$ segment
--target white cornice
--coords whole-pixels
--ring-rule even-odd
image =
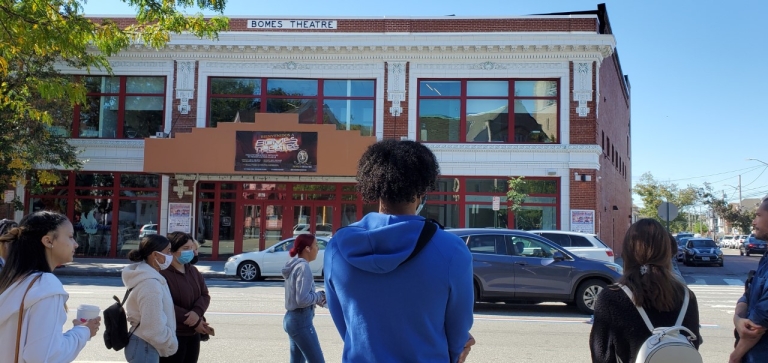
[[[115,139],[68,139],[68,141],[71,145],[82,149],[89,148],[108,148],[131,149],[144,149],[144,140]]]
[[[474,152],[529,152],[533,151],[537,152],[576,153],[596,154],[599,155],[602,151],[598,145],[570,144],[562,145],[564,144],[464,144],[466,143],[458,144],[452,143],[448,144],[430,143],[424,143],[434,152],[465,152],[469,151]]]

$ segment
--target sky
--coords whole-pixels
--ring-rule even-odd
[[[632,143],[631,168],[633,184],[646,172],[651,172],[657,180],[675,183],[682,187],[710,183],[717,192],[726,194],[729,201],[738,202],[739,175],[741,175],[742,198],[760,198],[768,194],[768,117],[759,110],[764,101],[768,105],[768,94],[764,87],[768,82],[768,73],[764,69],[767,63],[768,1],[756,0],[715,1],[711,0],[605,0],[623,71],[629,78],[632,89]],[[452,14],[459,16],[513,16],[572,11],[596,10],[599,1],[569,0],[543,0],[531,1],[485,0],[480,3],[455,0],[391,0],[384,2],[362,2],[358,0],[294,0],[288,7],[284,2],[251,0],[228,0],[224,15],[235,17],[248,16],[287,16],[298,18],[305,16],[440,16]],[[84,8],[87,15],[130,15],[136,12],[119,0],[90,0]]]

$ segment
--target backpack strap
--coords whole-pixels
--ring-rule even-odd
[[[685,288],[684,293],[685,293],[684,298],[683,305],[677,320],[675,326],[682,326],[682,322],[686,314],[689,303],[689,295],[688,290],[689,289]],[[649,330],[649,331],[653,332],[655,329],[643,307],[641,306],[636,306],[637,309]],[[634,300],[633,295],[630,289],[625,285],[621,285],[622,289],[634,304]]]
[[[421,231],[413,251],[405,260],[398,265],[398,267],[409,261],[415,257],[427,244],[432,238],[437,231],[439,224],[430,219],[424,219],[424,225]]]
[[[128,297],[132,291],[134,289],[132,288],[128,288],[126,292],[122,301],[121,303],[117,296],[113,296],[114,299],[120,304],[120,308],[124,311],[125,309],[124,307]],[[140,325],[140,320],[139,322],[129,333],[129,338],[132,336],[135,331]]]
[[[43,275],[39,274],[33,278],[26,289],[21,301],[19,311],[19,316],[18,321],[16,342],[14,363],[17,363],[19,359],[20,347],[20,341],[22,329],[23,322],[24,308],[24,301],[29,291],[32,287],[35,282]]]

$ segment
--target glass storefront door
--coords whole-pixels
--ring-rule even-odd
[[[316,202],[304,202],[304,204],[293,206],[293,237],[305,233],[311,233],[321,237],[331,237],[334,231],[340,227],[339,222],[334,220],[334,206],[328,203]]]
[[[265,203],[248,204],[243,205],[242,240],[243,252],[259,251],[270,247],[283,239],[283,214],[284,206],[263,202]]]

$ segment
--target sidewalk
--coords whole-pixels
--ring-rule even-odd
[[[63,267],[55,268],[54,274],[61,276],[103,276],[120,277],[122,269],[126,266],[133,263],[126,259],[109,259],[87,258],[77,258],[71,263],[67,264]],[[228,278],[224,273],[224,269],[225,261],[200,261],[195,266],[206,279],[215,278]]]

